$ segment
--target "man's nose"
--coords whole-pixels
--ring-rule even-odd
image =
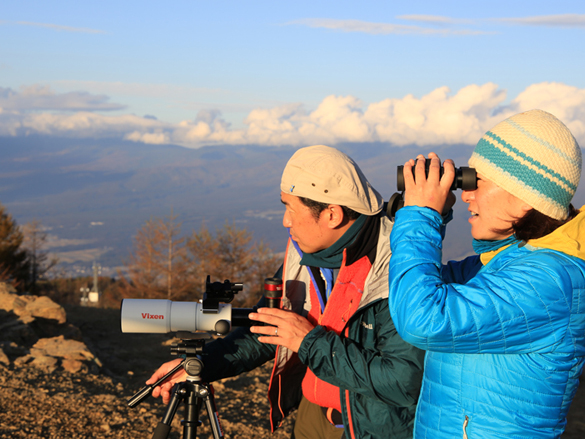
[[[285,212],[283,216],[283,226],[286,228],[290,228],[291,226],[290,216],[289,215],[287,210],[285,210]]]

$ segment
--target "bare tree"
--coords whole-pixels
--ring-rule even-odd
[[[208,274],[213,281],[224,280],[224,275],[221,260],[217,257],[218,251],[218,243],[204,223],[198,233],[194,231],[187,241],[186,246],[190,263],[188,273],[192,283],[198,291],[203,291],[205,287],[205,279]]]
[[[167,220],[159,220],[157,230],[160,235],[160,240],[166,247],[166,253],[164,256],[163,266],[161,268],[166,278],[167,299],[170,299],[174,297],[181,298],[183,294],[188,288],[188,283],[186,279],[187,265],[185,249],[184,247],[185,239],[180,237],[181,227],[181,223],[176,223],[177,216],[173,214],[171,208],[171,213]]]
[[[226,222],[222,229],[217,228],[215,238],[204,225],[199,232],[193,232],[186,244],[192,263],[190,274],[198,278],[193,280],[203,286],[206,275],[210,275],[213,281],[221,281],[228,279],[233,282],[243,282],[245,287],[243,294],[237,296],[234,304],[247,306],[255,304],[262,294],[264,278],[273,276],[281,262],[264,243],[251,245],[252,234],[245,229],[239,229],[232,223]]]
[[[127,274],[121,276],[122,287],[126,296],[159,298],[180,299],[189,288],[186,278],[187,263],[184,245],[185,239],[180,237],[181,223],[176,222],[177,217],[171,212],[170,216],[164,219],[149,219],[138,232],[134,240],[134,249],[130,255]]]
[[[130,256],[127,273],[121,275],[122,297],[166,298],[174,300],[193,300],[201,298],[207,275],[211,276],[213,282],[228,279],[233,282],[242,282],[245,286],[244,292],[237,295],[234,301],[235,306],[248,306],[256,303],[263,292],[263,278],[272,276],[281,264],[279,258],[263,243],[251,245],[252,234],[245,229],[238,229],[235,225],[228,222],[213,235],[204,224],[198,232],[193,231],[192,235],[187,239],[180,237],[180,224],[172,214],[165,219],[150,219],[138,232],[134,240],[134,249]]]
[[[51,254],[46,250],[47,244],[47,235],[40,221],[36,219],[24,225],[22,229],[24,238],[22,247],[26,250],[30,268],[29,288],[31,293],[37,293],[38,287],[37,282],[45,276],[51,269],[57,265],[59,261],[57,257]]]

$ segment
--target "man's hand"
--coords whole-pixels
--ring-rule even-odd
[[[175,383],[185,381],[187,375],[183,368],[181,368],[161,385],[154,388],[151,395],[156,398],[162,396],[163,404],[168,404],[171,397],[171,391]],[[176,359],[163,364],[146,382],[147,385],[153,384],[165,375],[182,361],[182,359]]]
[[[250,331],[254,333],[267,335],[257,338],[260,342],[285,346],[297,353],[304,338],[314,327],[307,319],[291,311],[272,308],[259,308],[256,313],[251,313],[248,317],[253,320],[265,323],[273,326],[251,326]]]
[[[444,173],[440,178],[440,172],[441,162],[439,158],[436,154],[431,152],[429,155],[431,162],[428,173],[428,178],[425,174],[425,157],[422,155],[417,156],[416,162],[412,159],[404,165],[403,171],[405,187],[404,198],[404,206],[411,206],[411,205],[431,208],[444,215],[450,210],[455,203],[455,197],[450,188],[455,176],[455,169],[453,161],[448,159],[443,163]],[[415,176],[413,176],[412,169],[414,165]]]

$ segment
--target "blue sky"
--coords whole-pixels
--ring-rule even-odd
[[[492,1],[488,2],[436,1],[389,2],[375,1],[252,1],[96,2],[4,0],[0,15],[0,135],[38,134],[79,137],[114,137],[151,143],[175,143],[190,147],[214,144],[259,144],[268,145],[382,141],[395,144],[472,143],[499,120],[516,112],[537,107],[553,112],[569,126],[583,146],[585,137],[585,1]]]

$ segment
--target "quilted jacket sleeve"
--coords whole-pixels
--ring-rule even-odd
[[[226,337],[218,339],[206,345],[202,357],[205,367],[202,373],[202,379],[207,382],[212,382],[216,380],[238,375],[251,370],[274,358],[276,349],[271,345],[260,343],[257,339],[258,335],[250,333],[249,328],[237,328]]]
[[[413,405],[417,402],[422,374],[424,352],[404,342],[397,332],[388,312],[387,300],[383,299],[372,305],[368,312],[367,321],[375,321],[374,327],[368,331],[359,323],[353,328],[363,333],[359,336],[354,334],[353,340],[340,336],[320,326],[315,327],[304,339],[299,350],[299,358],[305,364],[321,379],[339,387],[383,402],[389,405],[404,407]]]
[[[224,338],[219,338],[205,345],[202,357],[205,367],[202,373],[202,380],[209,382],[237,375],[252,370],[270,360],[274,359],[276,347],[272,345],[258,342],[258,334],[252,334],[248,327],[239,327],[234,330]],[[265,306],[265,300],[263,297],[257,305],[259,307]]]
[[[405,340],[425,350],[445,352],[472,353],[518,353],[535,352],[544,353],[554,351],[566,334],[570,318],[572,287],[570,277],[558,261],[559,253],[552,251],[523,252],[522,256],[491,268],[492,263],[464,284],[448,283],[441,277],[441,217],[429,208],[411,207],[402,208],[397,214],[391,237],[390,286],[389,301],[391,314],[398,331]]]
[[[455,283],[464,284],[476,275],[478,271],[483,267],[479,256],[475,255],[467,258],[461,261],[451,261],[442,267],[440,274],[444,282],[449,283]]]

